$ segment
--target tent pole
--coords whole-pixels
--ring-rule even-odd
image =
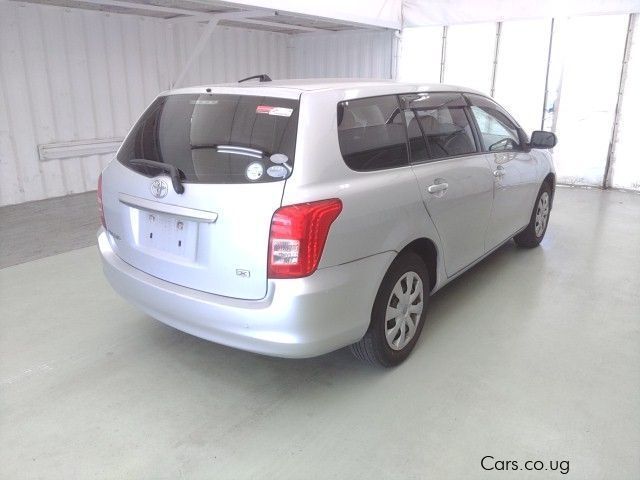
[[[619,86],[612,128],[602,185],[603,190],[609,188],[611,180],[611,168],[615,158],[615,149],[617,141],[620,112],[627,76],[627,69],[631,47],[632,40],[637,14],[633,13],[629,15],[628,28],[626,36],[624,50],[620,75]]]
[[[400,30],[393,33],[391,49],[392,51],[392,56],[390,70],[391,68],[390,77],[392,80],[396,80],[398,76],[398,70],[399,58],[402,53],[401,49],[402,47],[402,41],[401,32]]]
[[[441,55],[440,74],[440,80],[439,78],[440,83],[444,83],[445,66],[446,56],[446,45],[448,26],[443,26],[442,39]]]
[[[541,123],[541,130],[544,130],[548,96],[548,86],[550,71],[550,67],[552,51],[554,30],[555,24],[555,19],[552,17],[551,22],[548,50],[547,61],[544,90],[543,107]]]
[[[490,96],[494,98],[498,61],[499,51],[501,35],[502,26],[502,22],[497,22],[496,27],[496,36],[494,54],[492,73],[491,79]]]

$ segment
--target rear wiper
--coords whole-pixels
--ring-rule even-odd
[[[178,194],[182,194],[185,190],[181,180],[186,177],[183,171],[173,165],[146,159],[131,159],[128,163],[155,168],[168,172],[171,178],[174,191]]]
[[[256,155],[260,157],[269,156],[268,153],[262,150],[254,148],[237,145],[221,144],[198,144],[194,145],[190,145],[192,150],[199,149],[215,149],[221,152],[226,153],[239,153]]]

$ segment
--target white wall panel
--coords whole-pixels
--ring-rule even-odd
[[[352,77],[371,78],[391,78],[392,74],[393,38],[393,32],[362,32],[309,35],[294,35],[290,40],[293,52],[292,76],[298,78],[329,77],[348,78]]]
[[[606,16],[573,18],[564,22],[556,22],[556,32],[554,36],[554,49],[558,50],[553,62],[561,62],[560,94],[555,106],[558,144],[554,151],[554,157],[559,182],[568,184],[601,186],[603,179],[614,117],[628,18],[627,14]]]
[[[496,23],[483,23],[481,24],[459,25],[450,26],[447,32],[445,58],[444,83],[465,86],[478,90],[487,94],[490,92],[496,36]]]
[[[622,102],[620,110],[619,127],[613,160],[612,177],[612,186],[640,191],[640,151],[638,147],[638,136],[640,132],[640,19],[637,17],[632,36],[627,67],[627,74]]]
[[[169,88],[171,79],[176,77],[198,39],[203,27],[195,23],[175,25],[154,18],[0,1],[0,205],[10,204],[86,191],[95,189],[98,175],[112,154],[43,161],[39,160],[37,145],[102,138],[123,137],[143,110],[159,92]],[[276,78],[289,77],[289,52],[286,35],[226,27],[218,27],[182,85],[234,81],[244,76],[265,72]]]
[[[550,33],[551,29],[551,20],[523,20],[519,21],[506,22],[502,24],[498,54],[498,62],[496,72],[494,98],[516,117],[516,119],[529,134],[534,130],[541,129]]]
[[[425,27],[407,28],[402,31],[402,37],[398,62],[398,79],[402,81],[425,83],[439,83],[440,81],[442,50],[442,45],[443,27]]]

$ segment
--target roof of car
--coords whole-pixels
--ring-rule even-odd
[[[322,79],[296,79],[276,80],[263,82],[253,81],[206,85],[178,89],[167,92],[164,94],[198,93],[205,89],[209,88],[215,92],[230,89],[237,90],[261,90],[280,89],[298,93],[329,90],[336,91],[348,91],[357,90],[360,96],[370,90],[373,95],[378,95],[381,90],[387,90],[389,94],[407,92],[427,91],[431,92],[444,91],[454,91],[480,93],[468,88],[452,85],[428,83],[412,83],[381,79],[320,78]]]

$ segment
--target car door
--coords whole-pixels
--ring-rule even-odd
[[[483,151],[485,151],[494,176],[494,198],[486,238],[486,249],[491,250],[514,235],[518,231],[528,224],[533,201],[537,192],[537,159],[523,148],[527,140],[518,125],[504,109],[490,99],[479,95],[467,94],[470,105],[470,109],[475,121]]]
[[[485,155],[478,152],[465,101],[461,94],[437,92],[403,96],[401,100],[404,105],[412,168],[417,178],[426,210],[434,224],[440,237],[446,273],[452,276],[473,262],[485,253],[484,239],[493,201],[493,176]]]

